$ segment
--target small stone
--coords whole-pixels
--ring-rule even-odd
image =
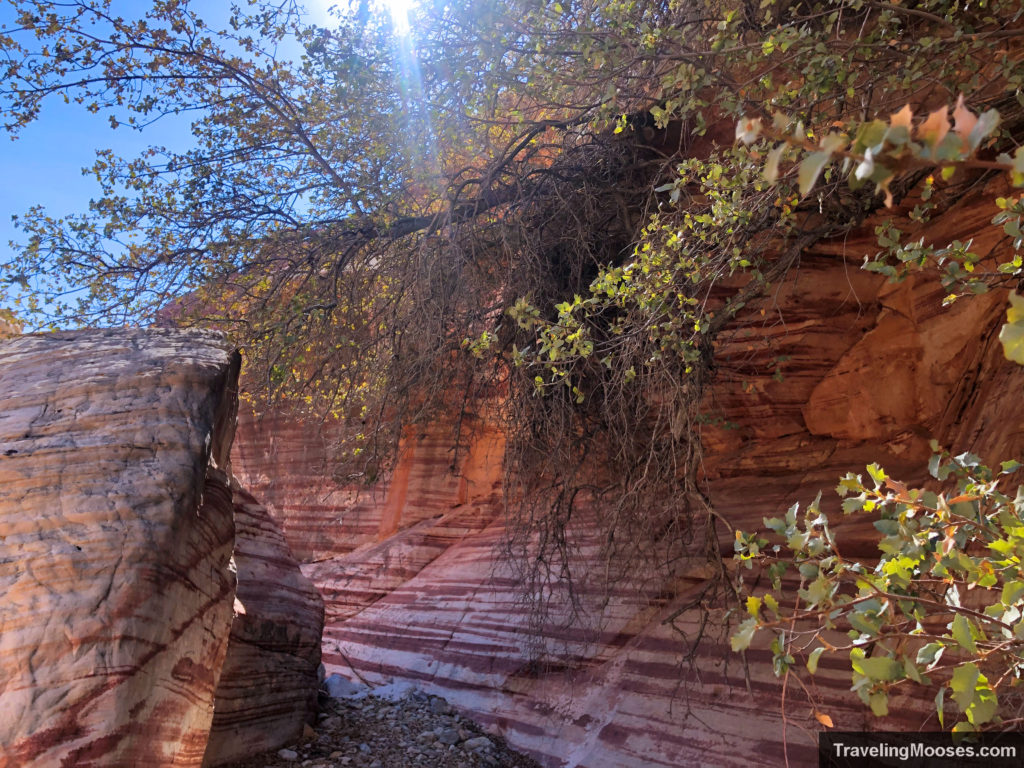
[[[419,734],[417,738],[419,742],[424,743],[432,743],[437,740],[438,734],[432,731],[424,731]]]
[[[451,710],[450,705],[443,698],[435,697],[430,700],[430,709],[435,714],[443,715],[448,714]]]
[[[293,750],[285,748],[278,751],[277,756],[283,760],[289,761],[293,761],[297,760],[299,756],[297,752]]]
[[[359,750],[364,753],[368,753],[371,752],[371,748],[368,744],[364,742],[359,745]]]
[[[329,676],[324,683],[324,687],[331,698],[338,698],[349,699],[358,696],[366,695],[367,687],[356,684],[336,673]]]
[[[317,735],[315,730],[308,724],[304,724],[303,731],[302,739],[315,739]]]
[[[334,759],[343,757],[344,752],[337,750],[329,753],[329,758]]]
[[[493,743],[486,736],[478,736],[466,740],[463,745],[466,749],[489,749],[493,747]]]
[[[438,736],[438,740],[441,744],[448,745],[455,745],[460,739],[459,732],[453,728],[444,728]]]

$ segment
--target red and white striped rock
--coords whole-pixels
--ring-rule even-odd
[[[231,495],[222,472],[210,465],[210,456],[225,459],[231,431],[214,427],[232,424],[238,356],[221,335],[192,331],[99,330],[25,336],[0,344],[0,633],[0,764],[7,766],[199,766],[213,714],[213,699],[228,640],[236,576],[230,564],[234,534]]]
[[[789,689],[786,727],[780,710],[781,684],[771,671],[771,652],[757,644],[748,652],[749,681],[714,612],[697,657],[688,663],[685,639],[699,632],[700,611],[692,608],[670,617],[700,598],[707,576],[697,567],[653,594],[614,594],[589,646],[555,620],[537,625],[522,608],[521,587],[501,558],[500,435],[493,437],[489,460],[471,470],[486,491],[459,496],[442,424],[408,449],[391,482],[349,504],[328,477],[314,478],[293,459],[307,450],[310,427],[277,418],[275,451],[259,453],[244,422],[236,462],[247,477],[272,478],[280,489],[301,484],[323,503],[296,509],[282,492],[272,499],[293,547],[320,561],[303,566],[327,599],[324,659],[328,671],[375,681],[409,681],[444,696],[551,766],[621,767],[781,764],[786,754],[794,766],[815,763],[814,720],[807,701]],[[797,500],[809,502],[820,488],[839,519],[831,490],[839,476],[875,460],[908,482],[920,479],[932,437],[957,451],[972,450],[990,461],[1022,454],[1024,429],[1018,410],[1024,370],[1004,360],[996,337],[1006,299],[1000,292],[960,301],[944,311],[939,281],[914,278],[895,286],[858,268],[864,255],[877,251],[871,221],[861,232],[815,247],[765,301],[751,302],[717,343],[720,366],[706,409],[712,423],[703,427],[706,478],[717,512],[738,528],[753,529]],[[824,659],[815,678],[820,707],[843,730],[935,729],[930,700],[894,697],[889,720],[876,721],[850,692],[850,672]],[[920,233],[931,243],[974,237],[974,250],[983,254],[999,246],[1000,231],[990,226],[992,193],[964,201]],[[846,554],[871,553],[877,536],[869,521],[845,520],[837,526]],[[600,566],[582,549],[580,571]],[[732,541],[722,538],[723,551],[729,560]]]
[[[235,549],[234,556],[238,579],[228,650],[216,694],[214,717],[203,765],[219,765],[292,743],[301,737],[304,724],[315,720],[324,608],[322,599],[309,580],[302,575],[281,533],[265,508],[245,491],[234,490]]]

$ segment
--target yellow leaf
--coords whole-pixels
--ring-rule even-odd
[[[826,728],[831,728],[835,726],[832,719],[829,715],[816,711],[815,711],[814,715],[817,721]]]
[[[1007,321],[1010,323],[1019,323],[1024,321],[1024,297],[1014,293],[1009,293],[1009,299],[1010,305],[1007,310]]]
[[[899,112],[890,114],[890,123],[891,127],[904,126],[909,132],[912,126],[913,113],[909,104],[906,104]]]
[[[948,108],[944,106],[930,113],[928,119],[917,129],[917,136],[928,145],[933,147],[937,146],[948,133],[950,128],[950,124],[948,118]]]

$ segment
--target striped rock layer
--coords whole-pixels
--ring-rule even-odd
[[[280,540],[249,497],[233,498],[227,462],[235,419],[238,355],[221,335],[197,331],[99,330],[24,336],[0,344],[0,666],[0,767],[201,766],[205,752],[217,753],[222,731],[210,732],[246,688],[257,705],[233,716],[236,731],[246,724],[283,741],[293,737],[308,713],[318,657],[312,637],[320,635],[315,595],[289,562]],[[290,708],[268,714],[269,686]],[[290,594],[302,608],[286,618],[282,602]],[[246,620],[233,622],[233,608],[244,599]],[[233,550],[244,580],[237,592]]]
[[[242,416],[234,455],[237,473],[258,486],[293,548],[309,562],[303,568],[324,595],[327,615],[323,649],[326,670],[376,683],[405,680],[449,699],[548,765],[599,768],[698,765],[816,765],[816,721],[806,697],[790,686],[782,712],[783,691],[766,646],[754,644],[744,662],[730,651],[722,611],[702,612],[709,566],[696,560],[654,589],[628,584],[589,595],[586,577],[580,584],[583,602],[605,606],[598,619],[570,622],[564,605],[541,615],[523,600],[524,585],[502,550],[501,434],[486,431],[464,462],[452,473],[450,430],[444,424],[410,439],[391,481],[369,490],[346,488],[315,467],[325,465],[331,427],[293,422],[277,414],[260,421]],[[706,403],[704,478],[716,511],[737,528],[753,530],[797,501],[810,502],[821,489],[847,556],[871,556],[878,535],[868,520],[842,519],[832,492],[838,477],[878,460],[894,478],[922,481],[932,437],[957,452],[971,449],[990,462],[1020,455],[1024,446],[1020,402],[1024,369],[1005,361],[997,337],[1007,299],[999,291],[941,306],[945,291],[938,281],[915,275],[896,285],[858,268],[864,257],[878,251],[871,221],[862,232],[815,246],[767,299],[751,302],[717,343],[718,372]],[[930,695],[892,697],[889,719],[876,720],[851,693],[849,668],[825,656],[814,679],[817,705],[841,730],[937,729]],[[986,254],[1005,247],[1000,230],[992,227],[994,190],[983,190],[912,235],[937,243],[974,238],[973,251]],[[602,568],[584,510],[579,517],[577,574]],[[725,564],[731,565],[732,541],[720,526]]]
[[[238,371],[233,351],[221,337],[197,333],[88,331],[21,337],[0,346],[0,529],[3,557],[0,563],[0,736],[5,766],[200,765],[213,712],[213,698],[227,646],[236,576],[230,564],[234,535],[231,495],[222,472],[208,468],[210,454],[223,448],[213,425],[235,406],[227,391]]]
[[[315,716],[324,611],[323,602],[315,588],[300,571],[280,531],[264,507],[243,490],[235,489],[233,496],[236,535],[234,553],[238,582],[228,648],[217,690],[209,743],[204,756],[204,766],[220,765],[293,742],[301,736],[304,724]]]

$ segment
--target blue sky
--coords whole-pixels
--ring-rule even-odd
[[[189,146],[191,139],[187,121],[162,121],[141,133],[125,128],[111,129],[105,117],[90,113],[82,107],[53,101],[47,105],[41,118],[26,128],[16,140],[5,134],[0,134],[0,164],[5,182],[0,187],[0,243],[3,255],[0,261],[6,261],[9,251],[8,241],[22,238],[11,223],[11,215],[24,213],[32,205],[43,204],[53,216],[85,210],[98,189],[94,177],[82,176],[81,169],[92,165],[98,148],[115,148],[119,154],[132,155],[152,143],[183,147]]]
[[[49,214],[57,217],[86,210],[91,198],[99,193],[94,177],[82,175],[82,169],[93,165],[96,150],[111,148],[119,155],[131,157],[149,145],[164,145],[173,150],[184,150],[192,146],[188,118],[164,119],[140,132],[123,126],[115,130],[111,128],[106,115],[90,113],[80,105],[63,103],[58,97],[45,104],[39,119],[22,130],[16,141],[0,130],[0,168],[2,172],[0,187],[0,263],[7,262],[11,255],[10,241],[22,242],[24,237],[11,223],[11,216],[25,213],[33,205],[43,205]],[[311,18],[319,24],[329,23],[326,0],[307,0],[306,5],[312,9]],[[215,24],[218,4],[226,11],[228,4],[225,0],[209,0],[198,5],[207,20]],[[121,13],[126,16],[136,10],[141,15],[150,4],[144,0],[132,0],[122,4]],[[10,5],[3,3],[0,7],[0,24],[12,27],[14,16]]]

